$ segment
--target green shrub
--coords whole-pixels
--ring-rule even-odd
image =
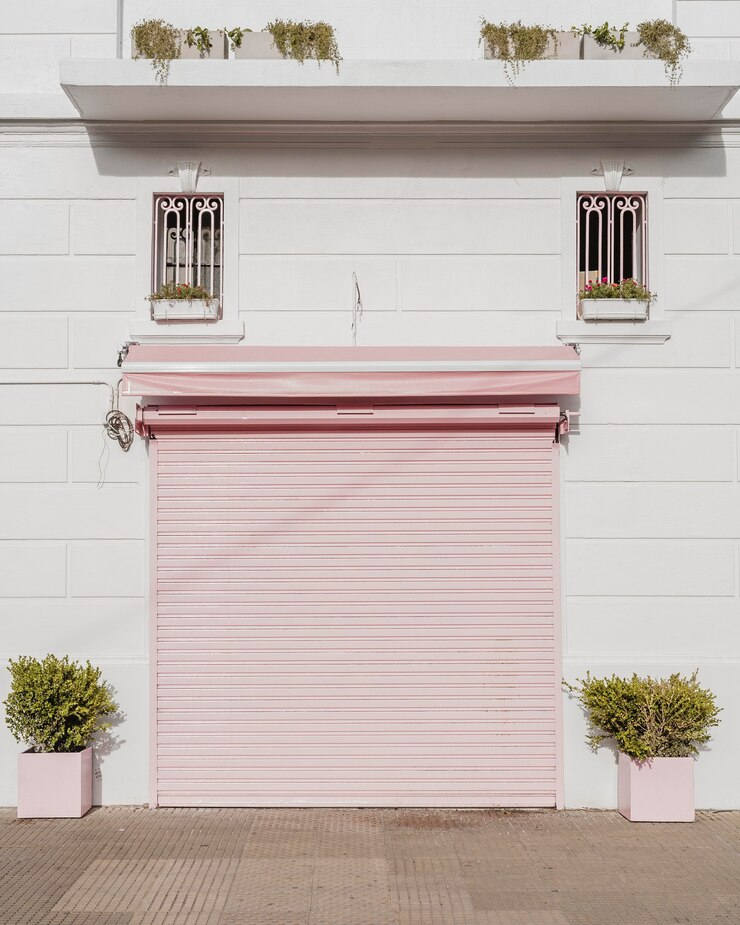
[[[199,52],[200,57],[203,58],[207,56],[213,46],[210,36],[210,31],[206,28],[198,26],[187,30],[185,38],[187,45],[191,48],[195,46]]]
[[[311,57],[319,62],[323,60],[333,61],[338,74],[341,59],[333,27],[325,22],[313,22],[307,21],[297,22],[290,20],[275,20],[267,24],[265,28],[272,36],[275,46],[284,58],[289,57],[302,63]]]
[[[664,63],[666,75],[673,87],[679,82],[682,70],[682,59],[689,55],[692,49],[688,38],[680,28],[667,20],[657,19],[638,24],[637,29],[639,40],[636,44],[644,46],[646,56],[660,59]]]
[[[709,729],[719,724],[719,711],[712,692],[699,686],[696,671],[689,678],[674,673],[668,679],[641,678],[634,674],[630,680],[614,676],[607,678],[593,678],[589,673],[575,685],[563,682],[565,688],[577,698],[588,713],[591,729],[587,738],[595,751],[606,739],[614,739],[619,750],[634,759],[643,760],[655,757],[683,757],[698,754],[697,746],[710,740]]]
[[[21,657],[16,661],[10,660],[8,668],[12,677],[10,694],[4,702],[6,709],[6,722],[16,741],[28,743],[36,752],[74,752],[86,748],[95,733],[109,729],[112,724],[102,719],[118,710],[110,686],[100,680],[101,670],[92,666],[88,661],[85,665],[48,654],[42,661],[29,657]]]
[[[136,51],[135,60],[141,57],[150,59],[159,83],[163,85],[167,83],[171,61],[180,57],[181,53],[179,36],[179,32],[170,24],[158,18],[158,20],[144,20],[134,25],[131,30],[131,34]]]
[[[524,26],[521,22],[493,24],[484,19],[481,21],[480,40],[487,46],[492,57],[503,61],[507,81],[513,85],[513,79],[520,71],[525,62],[544,59],[550,42],[557,43],[557,33],[553,28],[538,25]]]
[[[599,46],[612,49],[616,53],[623,51],[625,44],[625,39],[628,28],[628,23],[626,23],[620,28],[612,26],[607,22],[595,27],[584,23],[581,27],[571,27],[572,33],[577,36],[581,36],[590,35]]]

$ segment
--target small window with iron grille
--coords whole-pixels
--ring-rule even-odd
[[[184,284],[203,287],[211,298],[221,306],[223,297],[223,247],[224,213],[222,194],[158,194],[154,194],[153,217],[152,291],[156,293],[166,284]]]
[[[649,289],[647,242],[647,193],[619,193],[609,192],[604,193],[579,193],[577,197],[578,289],[583,290],[586,285],[605,280],[609,283],[619,283],[623,280],[632,279]]]

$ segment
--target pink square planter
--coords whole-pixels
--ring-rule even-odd
[[[694,779],[694,759],[690,757],[653,758],[643,762],[638,762],[620,752],[618,767],[618,811],[628,820],[638,822],[693,822],[695,818]]]
[[[18,795],[17,818],[38,818],[81,817],[92,807],[92,748],[88,747],[81,752],[67,753],[35,753],[31,750],[24,751],[18,757]]]

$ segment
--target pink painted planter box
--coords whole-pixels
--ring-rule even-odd
[[[638,822],[693,822],[695,818],[694,779],[694,761],[692,757],[654,758],[644,762],[638,762],[620,752],[618,767],[618,811],[628,820]]]
[[[18,799],[17,818],[48,818],[69,817],[80,818],[92,807],[92,748],[88,747],[81,752],[67,753],[38,753],[28,750],[18,755]]]

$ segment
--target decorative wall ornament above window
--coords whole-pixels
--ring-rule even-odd
[[[608,192],[619,192],[623,176],[629,176],[634,174],[634,170],[630,167],[622,160],[600,160],[600,166],[592,169],[591,174],[604,177],[605,189]]]
[[[196,192],[199,175],[210,175],[211,171],[207,168],[201,168],[201,161],[177,161],[177,168],[169,171],[169,175],[174,176],[179,176],[182,192],[187,194]]]

